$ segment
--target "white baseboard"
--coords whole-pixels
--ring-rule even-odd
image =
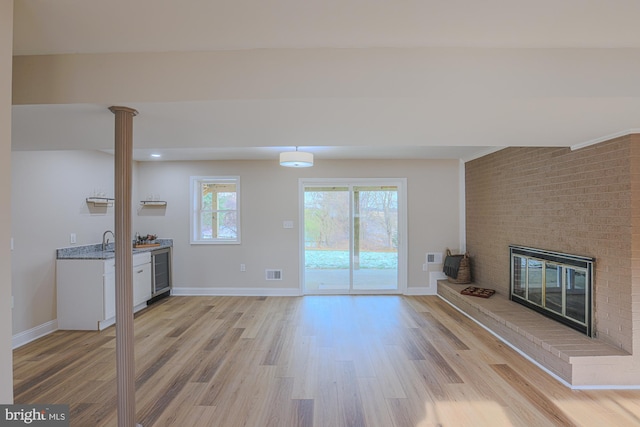
[[[249,288],[225,287],[208,288],[190,287],[174,287],[171,292],[171,295],[176,296],[301,296],[300,288]]]
[[[247,288],[225,287],[208,288],[192,287],[174,287],[171,292],[171,296],[303,296],[299,289],[291,288]],[[438,287],[419,287],[409,286],[404,293],[406,295],[435,295]],[[371,292],[374,294],[379,294],[379,292]]]
[[[57,319],[55,319],[25,331],[21,332],[17,334],[12,337],[12,348],[15,349],[46,335],[50,334],[58,329]]]
[[[407,287],[406,292],[405,290],[404,295],[415,296],[429,295],[433,295],[436,293],[432,292],[431,287],[419,287],[409,286],[411,287]]]

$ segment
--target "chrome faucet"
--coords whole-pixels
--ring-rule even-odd
[[[115,234],[110,230],[108,230],[103,233],[102,244],[102,251],[105,251],[108,245],[109,241],[109,239],[105,236],[110,232],[113,237],[115,241]]]

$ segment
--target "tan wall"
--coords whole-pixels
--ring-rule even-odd
[[[632,210],[632,200],[639,198],[640,192],[632,198],[631,169],[635,170],[634,181],[638,188],[638,149],[640,135],[631,135],[575,151],[564,148],[508,148],[466,164],[466,200],[467,248],[473,259],[473,274],[477,282],[508,294],[509,278],[509,244],[514,244],[592,257],[596,257],[595,280],[596,331],[599,337],[628,351],[632,351],[634,338],[640,331],[637,320],[634,327],[633,316],[639,317],[640,309],[637,302],[632,304],[632,294],[637,300],[639,293],[637,257],[640,252],[637,241],[632,245],[632,217],[637,224],[638,209]],[[636,251],[635,283],[632,280],[632,248]]]
[[[408,178],[408,286],[427,287],[427,273],[422,271],[426,252],[459,246],[458,181],[459,164],[458,160],[358,161],[317,160],[314,167],[306,169],[282,168],[275,159],[267,161],[143,162],[139,164],[139,183],[138,190],[141,195],[155,193],[168,201],[166,212],[163,216],[138,216],[139,233],[153,233],[174,238],[175,287],[258,287],[299,288],[299,219],[298,184],[299,178]],[[242,204],[242,245],[189,245],[189,177],[193,175],[239,175],[241,180]],[[264,268],[283,268],[283,282],[268,282],[264,280]],[[294,229],[282,229],[283,220],[294,220]],[[240,263],[246,264],[246,272],[240,272]]]
[[[37,152],[11,152],[12,174],[12,185],[11,206],[13,221],[11,230],[14,240],[14,250],[12,254],[11,266],[15,307],[13,313],[13,335],[56,320],[55,261],[55,248],[70,246],[70,233],[76,233],[78,245],[97,243],[101,241],[103,232],[114,227],[113,208],[92,211],[85,200],[96,189],[100,189],[110,197],[114,195],[114,171],[113,156],[105,153],[85,151],[41,151]]]
[[[9,202],[11,195],[11,93],[12,77],[11,72],[12,64],[13,16],[13,0],[0,0],[0,199],[4,201],[0,206],[0,326],[0,404],[13,403],[13,372],[11,339],[12,335],[11,316],[11,254],[9,242],[11,237],[11,210]]]
[[[13,0],[0,0],[0,199],[4,200],[0,209],[0,263],[0,403],[13,403],[13,355],[11,348],[11,252],[9,242],[11,238],[11,207],[7,201],[11,199],[11,69],[13,46]]]
[[[206,288],[211,287],[298,287],[298,177],[408,177],[409,272],[408,285],[415,287],[427,287],[427,273],[421,270],[426,252],[457,246],[459,241],[458,188],[459,164],[457,160],[422,161],[319,161],[311,169],[285,169],[273,161],[141,162],[134,166],[133,226],[135,231],[174,238],[174,278],[177,286]],[[13,334],[18,334],[56,320],[55,287],[55,248],[70,246],[69,233],[77,233],[77,245],[99,243],[105,229],[113,229],[113,207],[102,213],[92,213],[84,199],[99,187],[109,195],[113,195],[113,156],[104,153],[88,151],[11,152],[13,189],[11,201],[14,220],[11,230],[16,241],[11,266],[16,306],[13,315]],[[193,175],[240,175],[242,190],[242,245],[190,246],[189,241],[189,177]],[[139,209],[138,201],[152,193],[169,202],[166,210]],[[265,282],[264,268],[284,268],[283,282]],[[294,220],[294,230],[282,229],[282,220]],[[240,263],[246,264],[247,272],[239,272]]]

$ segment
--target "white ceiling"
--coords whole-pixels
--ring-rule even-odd
[[[261,49],[266,57],[277,49],[301,49],[303,53],[319,48],[394,48],[406,53],[408,48],[474,48],[483,55],[482,63],[471,56],[462,68],[445,68],[430,92],[406,83],[398,93],[382,96],[385,88],[366,94],[313,94],[316,81],[295,81],[296,87],[268,97],[244,98],[240,109],[236,99],[197,99],[181,102],[131,102],[127,104],[141,113],[135,120],[136,159],[145,160],[152,151],[162,150],[165,160],[206,159],[254,159],[275,158],[280,150],[299,145],[323,158],[470,158],[507,145],[575,145],[640,128],[640,4],[637,0],[540,0],[532,3],[509,0],[423,0],[399,1],[343,0],[185,0],[172,2],[152,0],[111,0],[107,2],[79,0],[15,0],[14,55],[38,55],[137,52],[220,51]],[[106,149],[112,144],[113,118],[102,104],[16,105],[13,110],[13,149]],[[609,50],[629,58],[630,66],[597,67],[598,63],[607,64]],[[485,87],[489,73],[505,84],[497,95]],[[522,63],[513,74],[494,72]],[[497,49],[494,62],[485,56],[486,49]],[[520,85],[517,77],[526,73],[527,81]],[[352,76],[354,85],[368,76]],[[534,61],[538,51],[543,60]]]

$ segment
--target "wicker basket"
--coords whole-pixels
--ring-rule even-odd
[[[449,276],[447,273],[447,279],[450,283],[459,284],[464,284],[471,283],[471,268],[469,254],[467,253],[463,254],[453,255],[448,248],[446,254],[447,258],[453,257],[454,258],[459,258],[459,265],[456,277]],[[445,266],[447,265],[447,261],[445,258]]]

